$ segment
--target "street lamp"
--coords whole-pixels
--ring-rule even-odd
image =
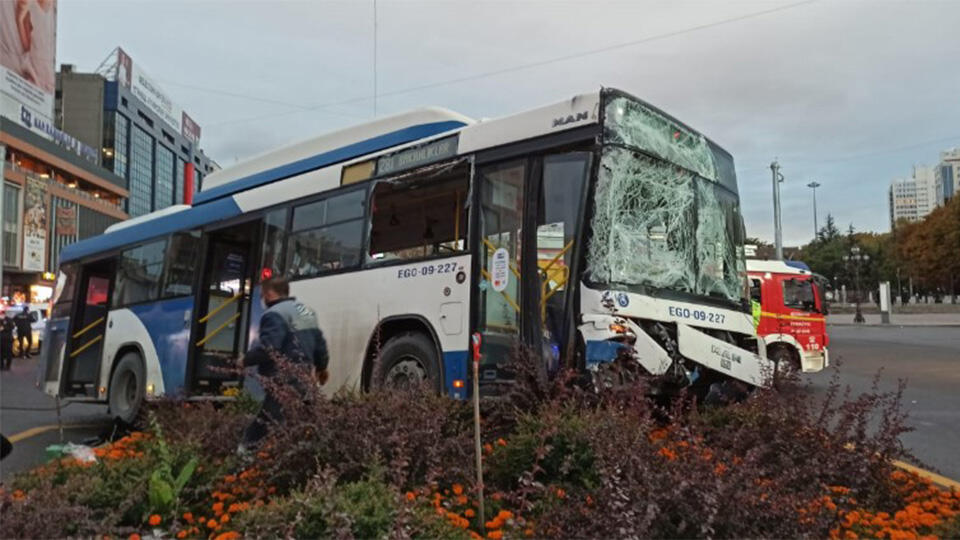
[[[784,177],[780,172],[780,166],[777,161],[773,161],[770,166],[772,174],[774,213],[775,243],[776,260],[783,260],[782,241],[781,213],[780,194],[780,188],[779,184],[784,181]]]
[[[865,323],[861,308],[860,266],[861,262],[866,263],[869,259],[869,255],[862,253],[860,247],[855,245],[851,249],[849,255],[844,255],[843,260],[848,263],[853,263],[855,270],[855,284],[857,292],[856,299],[855,316],[854,323]]]
[[[816,203],[816,188],[821,186],[821,184],[815,181],[812,181],[806,186],[812,188],[813,192],[813,204],[814,226],[814,240],[816,240],[818,232],[817,208]]]

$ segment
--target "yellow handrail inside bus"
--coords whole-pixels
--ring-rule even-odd
[[[225,322],[217,328],[212,332],[196,343],[196,346],[201,346],[218,334],[230,324],[240,317],[241,313],[237,312],[232,316]]]
[[[211,318],[223,309],[228,305],[242,297],[243,293],[241,292],[231,298],[213,310],[208,313],[197,322],[201,323],[205,323]]]
[[[70,358],[74,358],[80,354],[85,350],[93,345],[103,339],[103,335],[101,334],[89,341],[79,348],[74,351],[70,354]]]
[[[521,311],[519,305],[504,291],[499,291],[500,293],[508,303],[512,307],[519,313]],[[486,269],[481,269],[481,273],[485,279],[492,281],[491,277],[489,273]]]
[[[77,338],[104,321],[106,317],[101,317],[96,320],[77,332],[71,337]]]
[[[572,246],[574,242],[572,239],[558,254],[552,259],[551,259],[547,265],[541,268],[545,273],[561,258],[565,255],[565,254]]]

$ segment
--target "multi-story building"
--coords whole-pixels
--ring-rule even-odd
[[[941,153],[941,163],[936,167],[914,165],[911,178],[893,180],[888,191],[888,198],[891,229],[895,226],[896,222],[902,219],[912,222],[920,221],[960,190],[956,175],[960,170],[960,150],[956,149]]]
[[[888,193],[889,207],[891,230],[899,220],[905,220],[913,222],[918,220],[917,205],[917,184],[911,179],[896,179],[892,181]]]
[[[949,200],[960,193],[960,147],[958,147],[941,152],[941,158],[939,163],[936,168],[937,180],[941,190],[940,196],[943,201]]]
[[[48,301],[52,293],[60,251],[65,245],[102,233],[109,225],[128,218],[122,204],[128,194],[125,180],[83,157],[93,151],[78,152],[79,146],[68,148],[55,142],[65,136],[52,140],[42,136],[17,121],[0,117],[0,154],[3,183],[2,206],[2,254],[3,274],[1,296],[9,303]]]
[[[85,143],[99,149],[99,159],[102,165],[127,181],[129,192],[126,209],[132,217],[141,215],[189,200],[190,194],[198,191],[204,176],[220,167],[199,148],[200,128],[183,110],[178,108],[140,68],[118,47],[111,56],[111,63],[94,73],[77,73],[72,65],[62,65],[56,79],[57,89],[55,116],[57,124]]]

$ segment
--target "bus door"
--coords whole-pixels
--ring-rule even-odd
[[[566,293],[576,291],[574,263],[582,211],[582,200],[590,165],[590,152],[565,152],[532,159],[521,159],[479,167],[480,206],[476,272],[475,328],[481,335],[481,384],[507,379],[500,367],[517,344],[523,343],[535,351],[542,351],[549,371],[558,368],[573,328],[571,317],[575,296]]]
[[[114,272],[114,261],[91,262],[80,269],[79,284],[76,291],[77,296],[66,340],[64,375],[61,388],[64,395],[74,396],[78,395],[97,396],[96,386],[100,374],[102,350],[106,327],[106,322]]]
[[[252,286],[254,247],[257,233],[256,221],[206,233],[206,246],[201,281],[197,291],[197,310],[191,335],[193,344],[191,356],[192,388],[194,392],[207,393],[218,391],[224,382],[233,382],[239,380],[239,376],[231,370],[235,365],[235,360],[243,355],[246,345],[246,331],[249,320],[249,309]]]

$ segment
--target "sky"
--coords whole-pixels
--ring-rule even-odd
[[[372,119],[427,105],[446,107],[475,118],[494,118],[540,106],[604,86],[618,87],[650,102],[711,138],[735,156],[747,235],[773,241],[771,161],[781,164],[784,245],[808,243],[814,232],[811,181],[818,181],[817,204],[820,225],[829,212],[843,230],[889,231],[887,189],[892,179],[909,176],[914,164],[936,164],[940,151],[960,144],[960,2],[952,0],[664,1],[377,1],[370,0],[326,1],[145,1],[59,0],[57,61],[91,72],[119,45],[202,127],[201,147],[224,167],[277,147]]]

